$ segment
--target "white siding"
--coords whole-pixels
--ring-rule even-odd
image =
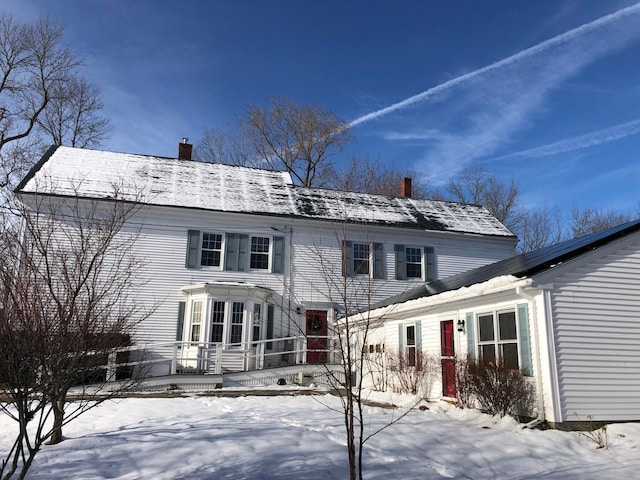
[[[562,415],[564,421],[583,421],[588,417],[598,420],[636,420],[640,418],[640,243],[637,234],[635,243],[627,239],[615,249],[611,247],[603,247],[599,256],[589,255],[592,259],[556,277],[551,297]]]

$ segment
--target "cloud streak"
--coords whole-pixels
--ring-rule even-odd
[[[493,158],[488,161],[497,161],[512,158],[535,158],[554,155],[586,148],[617,140],[640,133],[640,119],[634,120],[596,131],[544,145],[512,153]]]
[[[408,107],[466,82],[487,73],[529,58],[544,52],[550,49],[573,41],[600,28],[604,27],[628,17],[640,15],[640,2],[631,6],[621,9],[575,28],[501,60],[481,68],[454,78],[406,99],[352,120],[349,125],[353,127]]]

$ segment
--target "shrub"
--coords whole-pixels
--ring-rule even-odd
[[[458,385],[461,406],[468,406],[472,397],[479,403],[481,408],[489,414],[502,416],[509,415],[515,416],[528,414],[533,407],[534,393],[532,386],[519,370],[506,367],[502,361],[494,362],[482,360],[478,361],[469,356],[460,368],[462,380]]]
[[[435,357],[419,350],[407,351],[402,355],[398,354],[387,354],[386,359],[387,365],[394,378],[395,390],[400,393],[419,394],[426,396],[429,394],[439,364]]]

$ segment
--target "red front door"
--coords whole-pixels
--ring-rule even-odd
[[[441,354],[442,374],[443,396],[455,398],[456,396],[456,377],[455,358],[454,329],[453,320],[450,320],[441,322]]]
[[[307,310],[306,315],[307,358],[307,363],[312,364],[326,363],[328,358],[327,344],[328,346],[327,337],[328,332],[327,321],[327,311],[321,310]]]

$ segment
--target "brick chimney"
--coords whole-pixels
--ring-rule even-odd
[[[183,160],[192,160],[192,151],[193,145],[188,143],[188,137],[183,137],[182,142],[178,146],[178,159]]]
[[[405,198],[411,198],[412,194],[412,179],[406,177],[402,179],[402,180],[400,192],[400,197]]]

